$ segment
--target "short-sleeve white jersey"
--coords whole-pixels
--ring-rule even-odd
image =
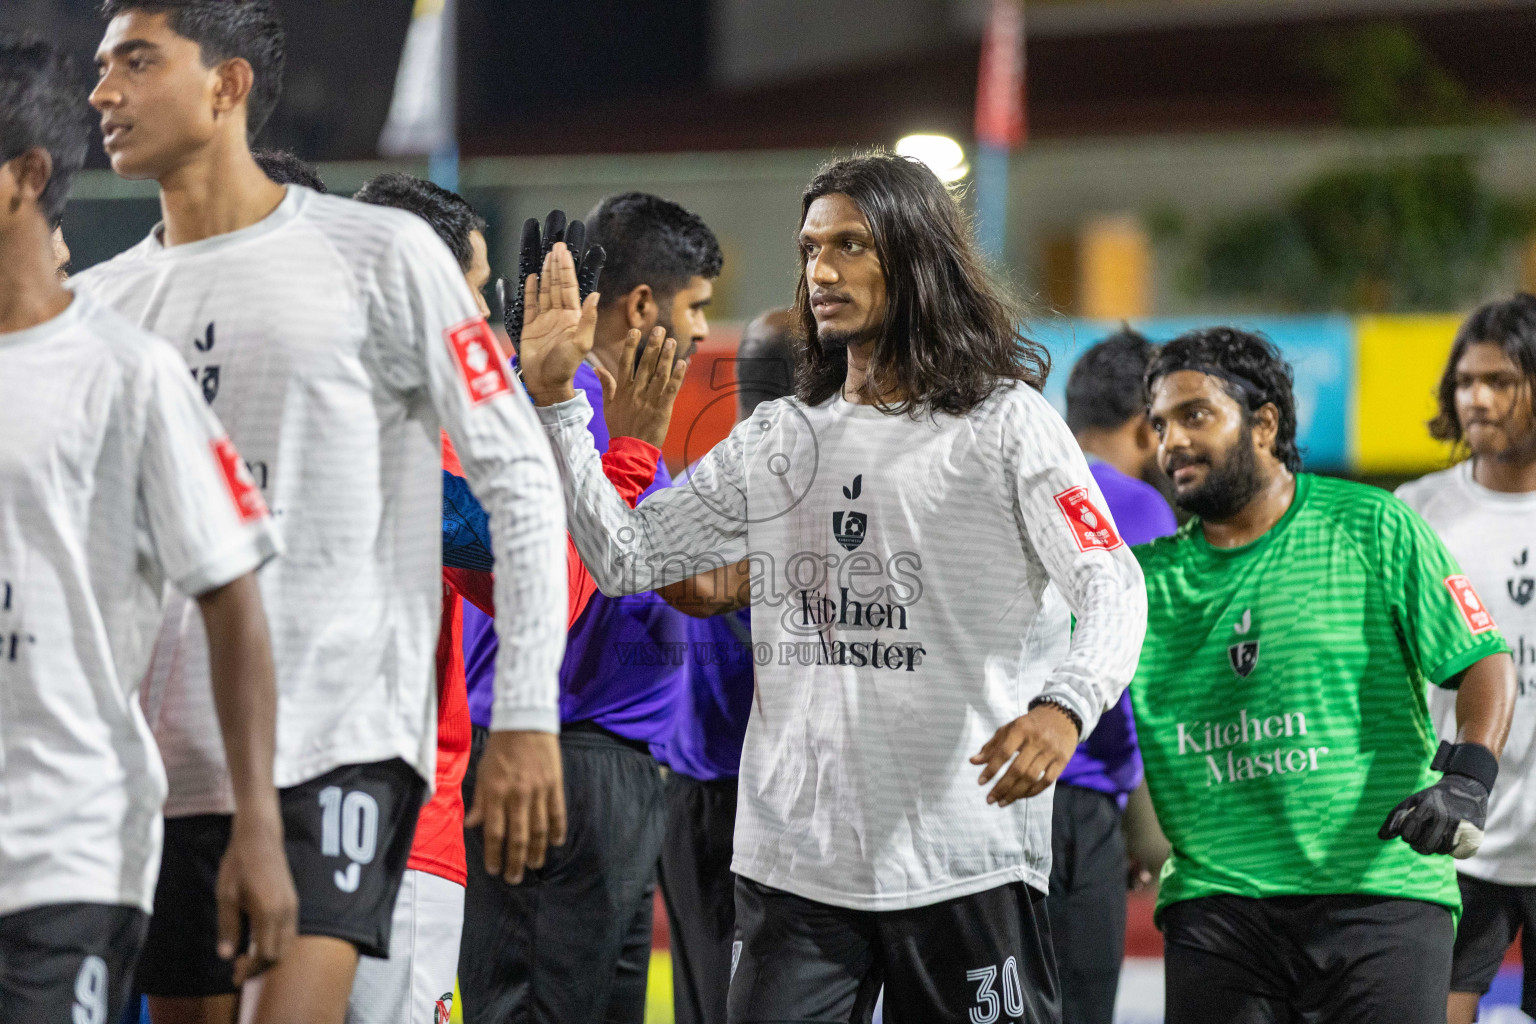
[[[755,881],[830,905],[877,912],[922,906],[1018,881],[1045,890],[1050,868],[1051,792],[1001,808],[988,803],[971,756],[1042,693],[1073,709],[1089,732],[1133,676],[1145,629],[1146,595],[1139,564],[1119,536],[1085,460],[1066,426],[1037,391],[1005,384],[967,415],[893,415],[837,397],[812,407],[791,398],[764,404],[701,460],[685,485],[656,492],[631,511],[605,482],[585,424],[591,412],[584,397],[539,410],[565,478],[574,542],[605,593],[641,591],[695,575],[703,555],[727,565],[752,559],[752,621],[757,687],[741,760],[733,871]]]
[[[493,727],[558,731],[558,666],[564,649],[564,508],[549,450],[530,405],[506,366],[452,255],[425,222],[407,213],[291,187],[273,214],[245,229],[167,249],[157,230],[133,249],[78,276],[79,283],[143,326],[171,340],[246,459],[269,506],[286,555],[259,574],[271,630],[279,693],[275,784],[288,788],[342,765],[403,758],[431,783],[435,760],[435,642],[441,602],[441,426],[447,429],[470,483],[490,514],[497,566],[498,688]],[[183,602],[169,608],[154,650],[146,707],[170,775],[169,816],[232,812],[233,798],[208,687],[207,655],[196,608]]]
[[[61,316],[27,330],[0,335],[0,915],[62,901],[119,904],[149,911],[159,862],[165,777],[136,694],[167,583],[188,596],[206,593],[256,569],[277,551],[265,509],[221,426],[191,384],[185,365],[172,349],[85,295],[77,295]]]
[[[1396,493],[1428,522],[1447,546],[1489,610],[1512,652],[1518,677],[1517,698],[1509,735],[1500,759],[1500,773],[1490,796],[1484,841],[1474,857],[1456,862],[1457,871],[1491,882],[1522,886],[1536,885],[1536,492],[1510,494],[1494,491],[1474,481],[1471,459],[1451,468],[1403,485]],[[1431,714],[1441,740],[1456,741],[1455,691],[1431,685],[1428,698]]]

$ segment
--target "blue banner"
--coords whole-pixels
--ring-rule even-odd
[[[1132,326],[1155,342],[1164,342],[1190,329],[1224,324],[1264,334],[1279,347],[1294,370],[1299,439],[1306,468],[1338,471],[1348,468],[1350,408],[1354,391],[1354,323],[1346,316],[1260,316],[1154,318],[1133,322]],[[1044,395],[1064,414],[1066,381],[1077,358],[1096,342],[1120,329],[1120,323],[1059,318],[1029,323],[1025,334],[1048,347],[1054,364]]]

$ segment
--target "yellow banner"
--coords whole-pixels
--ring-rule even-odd
[[[1356,320],[1357,338],[1356,400],[1353,411],[1352,433],[1353,467],[1362,473],[1419,473],[1445,467],[1451,461],[1450,446],[1430,438],[1426,424],[1436,413],[1435,392],[1461,319],[1458,315],[1366,316]]]

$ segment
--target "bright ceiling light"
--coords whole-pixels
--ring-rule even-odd
[[[948,136],[929,134],[913,134],[902,138],[895,147],[898,155],[916,158],[930,168],[941,181],[948,183],[959,181],[969,173],[970,168],[966,162],[963,149],[959,143]]]

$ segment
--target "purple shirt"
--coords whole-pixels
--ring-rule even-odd
[[[674,771],[701,781],[736,778],[754,693],[754,665],[749,609],[703,619],[688,618],[686,626],[690,640],[687,693],[676,705],[671,731],[663,742],[652,745],[652,754]]]
[[[627,739],[649,744],[664,741],[672,726],[672,708],[687,689],[688,617],[671,608],[653,592],[617,598],[596,594],[568,634],[566,652],[560,671],[560,713],[562,723],[592,722]],[[493,620],[465,601],[463,632],[466,678],[472,722],[489,727],[496,645]],[[599,452],[606,452],[609,443],[600,381],[592,367],[582,364],[573,381],[585,393],[594,411],[589,427]],[[659,462],[655,481],[642,497],[673,483],[664,463]]]
[[[1127,796],[1141,783],[1144,770],[1127,690],[1115,705],[1101,717],[1091,736],[1081,744],[1059,777],[1058,781],[1116,796],[1123,810]],[[1149,484],[1126,475],[1109,465],[1090,456],[1090,468],[1123,540],[1129,545],[1135,546],[1176,532],[1177,520],[1161,494]]]

